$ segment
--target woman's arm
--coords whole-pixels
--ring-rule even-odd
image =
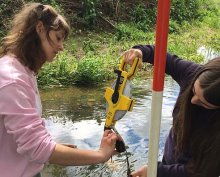
[[[95,151],[91,150],[83,150],[75,148],[71,148],[60,144],[56,144],[55,148],[50,157],[49,162],[53,164],[66,165],[85,165],[102,163],[106,161],[114,154],[115,154],[115,143],[117,138],[116,134],[109,130],[106,130],[104,133],[99,150]]]
[[[176,164],[166,165],[161,162],[158,162],[158,164],[157,177],[187,177],[187,174],[185,169],[185,165],[183,164],[178,163]]]
[[[192,76],[192,72],[193,73],[201,66],[197,64],[190,61],[187,61],[180,58],[178,56],[167,53],[166,59],[166,63],[165,70],[166,74],[170,75],[181,87],[184,83],[181,83],[185,80],[189,80]],[[123,54],[127,63],[132,64],[132,62],[137,56],[137,58],[141,58],[143,62],[145,62],[149,63],[153,65],[154,63],[154,55],[155,47],[152,45],[137,45],[130,49],[128,50]]]
[[[8,135],[14,138],[14,146],[16,146],[16,150],[21,156],[25,156],[31,161],[38,163],[44,163],[48,162],[63,165],[82,165],[95,164],[103,162],[108,160],[115,152],[115,144],[117,136],[109,130],[104,132],[104,135],[101,142],[100,149],[96,151],[88,150],[82,150],[55,143],[50,135],[45,128],[44,123],[37,111],[35,107],[35,93],[33,89],[26,85],[21,85],[13,83],[0,89],[0,96],[3,101],[0,102],[0,106],[2,115],[4,115],[4,125]]]

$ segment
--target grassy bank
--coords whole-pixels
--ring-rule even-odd
[[[85,0],[74,3],[83,11],[73,12],[76,14],[82,14],[81,18],[72,19],[74,15],[69,14],[72,23],[76,20],[80,21],[80,19],[91,28],[86,28],[86,31],[80,31],[85,28],[72,29],[72,33],[66,42],[64,51],[58,55],[55,62],[48,64],[40,71],[38,79],[39,85],[44,86],[62,85],[66,86],[73,85],[89,85],[104,82],[115,77],[113,71],[117,66],[121,54],[126,50],[137,44],[154,44],[155,38],[155,25],[155,20],[156,0],[153,4],[148,4],[146,9],[146,2],[141,0],[134,8],[132,1],[121,2],[120,6],[121,14],[113,13],[116,8],[112,7],[112,14],[108,14],[108,8],[100,8],[105,6],[108,1]],[[199,63],[203,61],[204,56],[198,55],[197,50],[202,46],[207,49],[211,49],[217,52],[220,52],[220,11],[220,4],[218,0],[212,0],[208,2],[204,0],[192,0],[188,1],[174,0],[172,2],[170,20],[168,47],[168,51],[176,54],[183,58],[195,61]],[[17,1],[7,0],[0,5],[1,22],[0,25],[0,36],[5,35],[10,15],[16,12],[13,8],[9,8],[8,4],[14,3],[12,7],[19,7],[24,3],[32,0],[19,0]],[[55,0],[41,0],[38,2],[48,3],[68,14],[69,9],[71,13],[71,1],[66,1],[62,3]],[[91,22],[97,21],[100,14],[107,19],[112,18],[114,26],[111,30],[103,25],[99,28],[93,24],[93,27]],[[97,2],[96,6],[91,2]],[[126,8],[129,8],[129,14]],[[151,68],[146,65],[145,68]],[[99,32],[102,27],[103,31]],[[96,23],[100,25],[101,23]]]
[[[68,85],[83,84],[85,85],[103,82],[114,77],[113,70],[117,65],[119,61],[119,57],[124,51],[137,44],[154,44],[155,38],[155,31],[146,33],[136,28],[135,25],[129,24],[118,24],[118,30],[113,33],[102,33],[93,32],[81,33],[73,30],[72,34],[66,43],[65,51],[60,54],[55,62],[46,65],[39,75],[39,81],[40,85]],[[212,48],[215,52],[220,52],[220,35],[219,12],[216,14],[211,14],[204,19],[204,21],[197,21],[190,24],[186,23],[178,27],[178,32],[170,33],[168,43],[168,51],[176,54],[183,58],[195,61],[199,63],[203,61],[204,56],[198,55],[197,51],[199,47],[203,46],[207,48]]]
[[[59,55],[56,62],[46,65],[39,75],[39,81],[40,85],[55,85],[94,84],[103,82],[114,77],[113,71],[119,61],[119,56],[126,50],[136,44],[154,44],[155,38],[155,33],[153,32],[145,33],[139,30],[135,29],[133,25],[121,25],[120,27],[122,32],[110,33],[92,33],[82,34],[76,33],[67,41],[66,50]],[[197,62],[203,62],[204,56],[196,54],[199,47],[204,46],[207,48],[212,48],[215,52],[220,52],[220,47],[219,43],[220,39],[220,28],[219,24],[215,23],[216,27],[204,22],[197,22],[193,24],[186,24],[182,26],[178,33],[173,33],[169,35],[168,46],[169,51],[189,60],[193,60]]]

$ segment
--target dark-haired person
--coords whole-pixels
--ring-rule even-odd
[[[203,65],[181,59],[178,56],[167,53],[165,72],[173,78],[180,85],[180,92],[173,110],[172,117],[173,115],[173,125],[170,131],[166,142],[162,161],[158,163],[157,177],[220,177],[220,57],[211,60],[207,63]],[[136,57],[141,58],[145,62],[154,64],[154,46],[150,45],[136,45],[123,54],[127,63],[131,64]],[[147,165],[144,165],[138,170],[132,173],[133,177],[147,177]]]
[[[54,142],[45,127],[44,121],[41,117],[41,103],[37,86],[36,75],[45,62],[52,62],[57,54],[63,50],[63,45],[64,39],[69,35],[69,26],[64,17],[59,14],[54,8],[48,5],[43,5],[39,3],[31,3],[24,6],[18,14],[16,14],[13,20],[12,27],[7,36],[3,38],[0,54],[0,176],[5,177],[27,177],[40,176],[39,172],[43,169],[45,162],[63,165],[85,165],[101,163],[106,161],[115,153],[115,143],[118,138],[115,133],[109,131],[105,131],[101,142],[99,150],[83,150],[75,148],[71,145],[67,146]]]

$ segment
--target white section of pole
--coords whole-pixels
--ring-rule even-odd
[[[149,137],[149,145],[148,160],[148,164],[147,177],[156,177],[157,175],[157,171],[158,153],[159,143],[160,131],[161,117],[162,107],[163,91],[158,92],[154,91],[152,91],[152,95],[151,114],[150,124]]]

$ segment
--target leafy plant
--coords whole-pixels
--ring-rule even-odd
[[[82,13],[83,11],[83,17],[87,25],[87,27],[91,27],[95,25],[95,21],[98,15],[97,8],[97,2],[98,4],[99,0],[83,0],[82,3],[83,9]]]
[[[92,56],[86,56],[88,57],[81,59],[78,63],[78,65],[77,69],[75,73],[76,83],[80,84],[81,85],[85,85],[99,83],[111,77],[111,71],[110,71],[106,68],[110,67],[107,60],[104,58],[100,56],[98,57],[97,55],[96,57],[91,55]]]
[[[139,39],[144,40],[146,39],[150,36],[147,36],[145,32],[137,28],[136,24],[125,24],[121,23],[117,25],[117,31],[115,35],[116,35],[116,39],[119,41],[120,40],[141,40]]]
[[[144,5],[145,4],[140,4],[136,6],[131,10],[130,15],[132,21],[136,24],[137,28],[144,31],[148,31],[155,25],[156,19],[156,5],[154,2],[154,4],[149,7],[149,8]]]
[[[9,29],[10,23],[10,21],[14,13],[18,11],[22,6],[24,3],[24,1],[22,0],[13,1],[11,0],[3,0],[5,1],[1,1],[0,6],[0,37],[2,37],[6,34],[8,29]]]
[[[38,81],[39,85],[47,86],[52,85],[73,85],[75,84],[75,80],[74,73],[77,67],[77,63],[75,58],[71,55],[68,54],[70,53],[66,50],[60,54],[54,62],[46,64],[43,68],[39,73],[38,77]]]

